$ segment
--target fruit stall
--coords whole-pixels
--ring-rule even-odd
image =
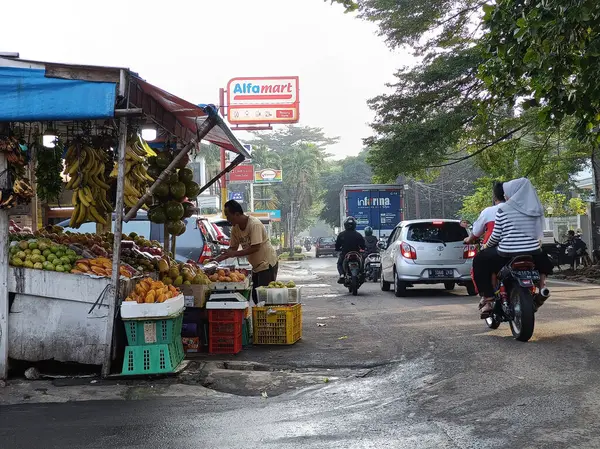
[[[203,293],[222,282],[243,285],[249,290],[246,274],[220,268],[210,274],[192,263],[184,266],[173,261],[178,236],[185,232],[185,220],[193,216],[197,196],[249,155],[212,106],[199,107],[153,86],[128,69],[69,65],[30,61],[0,56],[0,239],[9,244],[0,245],[0,348],[0,379],[7,377],[9,359],[31,361],[53,360],[101,365],[103,373],[143,374],[149,357],[160,372],[170,371],[183,354],[181,331],[186,295],[201,306]],[[232,163],[203,187],[193,182],[193,172],[188,168],[189,153],[199,150],[202,139],[238,154]],[[61,196],[66,191],[71,193],[71,230],[51,226],[39,227],[39,204]],[[149,220],[164,226],[162,242],[150,241],[143,236],[122,233],[123,223],[133,219],[141,208],[148,211]],[[28,207],[32,229],[23,229],[10,222],[10,210]],[[79,234],[75,231],[84,223],[96,223],[96,233]],[[146,129],[153,130],[156,144],[151,147],[142,137]],[[126,348],[118,345],[120,331],[126,335]]]

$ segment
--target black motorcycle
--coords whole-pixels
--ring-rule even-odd
[[[367,281],[378,282],[380,278],[381,274],[381,259],[379,253],[370,253],[365,258],[364,265],[365,277]]]
[[[311,250],[312,246],[311,243],[307,242],[305,242],[305,249],[307,252]]]
[[[363,256],[358,252],[353,251],[346,254],[343,261],[344,273],[344,286],[348,288],[350,293],[356,297],[358,293],[358,288],[364,283]]]
[[[536,293],[540,278],[540,274],[536,269],[532,256],[517,256],[501,269],[497,276],[498,287],[496,293],[492,312],[485,320],[489,328],[497,329],[502,322],[509,322],[513,336],[517,340],[525,342],[529,340],[533,334],[535,321],[535,313],[540,305],[549,297],[550,293],[547,288],[540,289],[540,293]]]

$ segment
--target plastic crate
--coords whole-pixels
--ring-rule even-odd
[[[208,310],[208,316],[209,322],[220,322],[224,323],[233,322],[242,322],[244,315],[245,308],[243,309],[212,309]]]
[[[126,346],[122,372],[123,375],[138,375],[159,374],[172,373],[184,359],[184,349],[180,336],[177,341],[171,344],[144,345],[136,346]]]
[[[213,335],[209,333],[209,353],[216,354],[235,354],[239,353],[242,349],[242,333],[229,335]]]
[[[298,287],[292,288],[257,288],[258,302],[264,302],[269,305],[284,305],[300,303],[301,291]]]
[[[251,345],[252,343],[252,339],[250,321],[248,318],[244,319],[244,320],[242,332],[242,347],[246,347]]]
[[[237,335],[242,333],[243,327],[243,320],[233,322],[209,322],[209,330],[210,336],[224,336]]]
[[[253,307],[253,340],[254,344],[289,345],[293,344],[302,338],[302,312],[300,304],[286,306],[277,306]]]
[[[178,314],[180,315],[171,318],[136,320],[123,320],[127,336],[128,346],[171,344],[180,339],[182,331],[183,313]]]

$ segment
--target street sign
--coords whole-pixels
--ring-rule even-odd
[[[234,200],[239,202],[243,202],[244,198],[244,196],[242,192],[229,192],[229,198],[230,200]]]
[[[228,119],[231,124],[259,124],[282,123],[297,123],[299,119],[299,79],[296,75],[291,77],[256,77],[234,78],[229,81],[227,88]]]
[[[230,172],[229,177],[229,182],[234,183],[252,183],[254,180],[254,165],[238,165]]]
[[[264,170],[259,170],[255,171],[254,176],[254,183],[260,184],[269,183],[278,183],[282,182],[282,170],[266,169],[262,169]]]
[[[257,210],[254,212],[259,213],[267,213],[269,214],[269,218],[274,222],[280,222],[281,220],[281,210]]]

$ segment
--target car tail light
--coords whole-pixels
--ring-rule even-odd
[[[466,259],[470,259],[474,258],[477,253],[477,246],[475,245],[465,245],[463,251],[463,258]]]
[[[410,245],[406,243],[402,242],[400,246],[401,253],[404,258],[412,260],[416,260],[417,259],[416,250]]]
[[[202,254],[199,259],[199,263],[204,264],[207,260],[212,259],[213,255],[212,256],[212,251],[206,242],[203,248]]]

